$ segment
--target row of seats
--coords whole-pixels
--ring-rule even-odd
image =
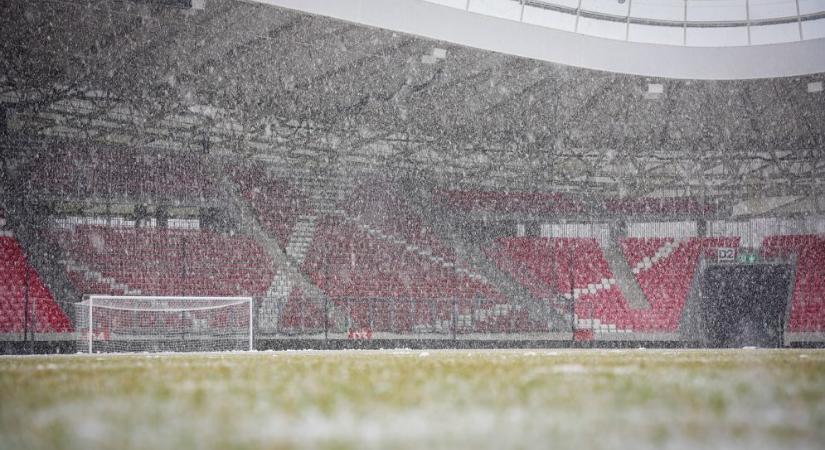
[[[606,199],[603,204],[597,205],[559,193],[523,192],[478,191],[447,190],[434,193],[434,199],[458,211],[469,212],[491,211],[501,213],[573,213],[586,211],[590,207],[596,207],[615,214],[708,214],[718,210],[718,205],[699,201],[692,198],[672,198]]]
[[[615,320],[617,327],[636,329],[676,332],[678,328],[689,290],[701,255],[709,257],[715,254],[716,249],[722,247],[738,247],[740,239],[736,237],[724,237],[722,238],[692,238],[680,243],[670,255],[637,274],[637,279],[651,307],[647,310],[631,310],[626,307],[626,303],[616,308],[615,313],[607,315],[610,320]],[[665,243],[658,239],[652,243],[645,239],[630,238],[621,242],[626,258],[630,260],[629,255],[639,253],[638,248],[645,247],[649,250],[654,244]]]
[[[625,256],[630,267],[634,267],[638,264],[643,262],[646,258],[651,259],[656,253],[656,252],[666,244],[675,241],[671,238],[638,238],[640,239],[629,238],[622,241],[622,248]]]
[[[453,209],[465,212],[493,211],[502,213],[515,212],[540,214],[541,213],[573,213],[585,211],[585,204],[581,202],[558,193],[522,192],[472,191],[450,190],[452,191],[439,191],[434,194],[434,199],[448,206]]]
[[[66,260],[70,278],[80,293],[121,295],[125,291],[121,284],[144,295],[198,295],[207,296],[260,295],[266,293],[274,274],[272,260],[253,239],[247,236],[233,236],[204,231],[190,230],[116,228],[83,225],[53,231]],[[114,280],[114,284],[97,278],[96,274]]]
[[[232,167],[232,176],[241,189],[241,194],[255,209],[264,228],[270,233],[276,237],[282,248],[286,247],[295,224],[299,216],[309,211],[308,199],[302,192],[286,180],[269,175],[263,167],[259,165]]]
[[[678,214],[708,214],[718,211],[718,204],[702,202],[693,198],[675,198],[649,198],[627,199],[605,199],[604,206],[609,213],[628,215],[626,214],[657,214],[661,215]]]
[[[303,264],[303,269],[317,285],[333,298],[391,298],[395,299],[414,298],[465,298],[488,297],[497,295],[489,283],[485,283],[436,262],[426,256],[419,255],[407,250],[403,244],[395,244],[374,237],[353,223],[327,218],[317,225],[314,239]]]
[[[543,290],[535,293],[541,297],[546,297],[552,292],[571,292],[575,289],[584,289],[588,285],[599,281],[604,278],[610,278],[609,267],[595,239],[519,237],[521,238],[501,238],[497,240],[498,248],[487,252],[498,258],[497,262],[502,269],[509,267],[512,274],[524,282],[526,275],[532,275],[545,286]],[[534,283],[524,285],[528,288],[537,289]]]
[[[335,310],[343,312],[348,319],[348,330],[357,336],[359,332],[404,334],[420,332],[425,333],[500,333],[547,331],[547,325],[530,321],[525,310],[510,312],[507,308],[501,309],[501,305],[489,300],[445,299],[396,299],[334,298],[328,308],[305,296],[297,288],[290,297],[281,315],[278,331],[289,334],[321,333],[325,327],[333,327],[331,319],[325,320],[325,310]]]
[[[18,167],[19,172],[29,180],[34,188],[58,196],[67,196],[79,198],[128,198],[133,199],[150,198],[157,201],[177,202],[187,199],[217,198],[217,191],[213,182],[219,175],[202,162],[200,158],[178,154],[148,154],[139,150],[121,149],[116,152],[96,152],[92,149],[56,147],[39,154],[35,154]]]
[[[411,331],[429,326],[439,330],[446,326],[459,331],[521,331],[542,329],[540,324],[532,324],[524,311],[499,307],[508,303],[493,286],[455,269],[463,264],[453,250],[436,238],[413,209],[391,191],[357,190],[343,208],[354,219],[326,218],[317,226],[315,238],[302,267],[309,277],[334,300],[336,307],[349,309],[353,328],[368,327],[374,331]],[[592,319],[622,331],[677,332],[690,284],[701,255],[713,255],[718,247],[738,247],[739,238],[692,238],[680,242],[665,256],[651,264],[651,258],[666,245],[675,242],[672,238],[624,239],[619,244],[631,268],[645,262],[636,277],[651,307],[642,310],[630,309],[615,281],[603,252],[594,238],[500,238],[487,254],[539,298],[551,299],[554,292],[575,294],[574,310],[579,319]],[[124,294],[123,284],[146,295],[264,295],[274,275],[271,260],[252,238],[189,230],[115,228],[85,225],[53,231],[66,259],[78,264],[69,266],[69,276],[81,293]],[[789,331],[825,331],[825,238],[813,236],[770,236],[763,243],[763,253],[769,257],[794,255],[798,261],[788,329]],[[15,240],[2,237],[3,275],[0,279],[0,293],[8,304],[0,308],[0,330],[22,330],[21,280],[18,276],[26,262]],[[36,275],[28,293],[38,301],[38,331],[57,331],[71,329],[67,318]],[[292,293],[282,320],[287,327],[313,328],[323,323],[322,311],[299,293]],[[366,230],[371,228],[404,240],[403,244],[378,237]],[[394,211],[392,217],[379,211]],[[374,207],[381,200],[385,208]]]
[[[2,236],[0,240],[0,333],[21,333],[27,328],[25,311],[28,297],[29,321],[34,320],[36,333],[57,333],[71,331],[72,327],[69,318],[55,301],[53,296],[36,271],[28,262],[19,244],[14,237]]]
[[[537,296],[544,297],[555,291],[575,296],[575,313],[579,319],[596,320],[601,324],[608,324],[618,330],[669,332],[676,332],[693,275],[701,254],[717,248],[738,246],[738,238],[694,238],[682,243],[668,256],[637,275],[637,279],[650,304],[650,309],[631,309],[614,279],[604,254],[595,239],[519,237],[498,239],[496,248],[489,252],[501,268],[507,270]],[[631,266],[654,255],[669,239],[630,239],[620,242],[625,256]],[[524,273],[543,283],[543,287],[527,281]]]
[[[366,183],[355,187],[350,195],[345,198],[339,205],[348,215],[357,217],[360,222],[390,235],[402,238],[408,243],[423,249],[451,263],[457,263],[458,259],[453,249],[440,240],[411,205],[404,200],[403,196],[396,192],[396,187],[391,183],[373,179]]]
[[[506,322],[508,329],[515,331],[513,323],[527,322],[520,312],[499,309],[497,314],[489,313],[498,305],[506,304],[507,300],[488,282],[469,276],[469,266],[457,256],[454,250],[441,241],[392,183],[372,179],[353,188],[352,192],[337,205],[348,218],[327,217],[319,222],[302,268],[317,285],[342,307],[351,308],[351,322],[360,328],[370,322],[372,331],[410,331],[416,329],[440,329],[443,325],[455,331],[494,329],[505,327],[500,322]],[[465,320],[460,324],[450,322],[455,307],[458,316],[476,315],[474,320]],[[521,325],[520,330],[542,328],[543,324]]]

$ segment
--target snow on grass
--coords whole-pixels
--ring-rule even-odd
[[[115,449],[162,448],[186,449],[283,448],[593,448],[818,448],[825,439],[825,352],[816,350],[681,351],[667,350],[536,350],[428,351],[318,351],[193,354],[84,355],[0,358],[0,448]]]

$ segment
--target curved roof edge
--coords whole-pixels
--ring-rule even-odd
[[[806,75],[825,72],[825,38],[788,43],[734,47],[687,47],[619,41],[553,29],[464,11],[419,0],[276,0],[248,0],[330,17],[361,24],[420,36],[466,46],[576,67],[644,76],[684,79],[701,79],[718,80],[771,78]]]

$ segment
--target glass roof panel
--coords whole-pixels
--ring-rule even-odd
[[[469,11],[550,28],[613,39],[656,44],[719,47],[799,41],[799,27],[797,15],[797,0],[626,0],[622,3],[618,0],[531,0],[523,4],[521,0],[425,0],[431,2],[463,9],[469,5]],[[825,13],[825,0],[798,0],[802,19],[803,36],[805,40],[822,37],[818,15]],[[577,20],[576,8],[580,6],[582,11]],[[763,23],[777,18],[780,23]],[[604,16],[590,17],[593,13]],[[750,42],[748,37],[750,27]]]
[[[825,38],[825,19],[820,19],[816,20],[802,22],[802,30],[803,38],[807,40],[812,39]]]
[[[796,4],[795,0],[749,0],[749,7],[750,19],[755,20],[782,17],[787,17],[796,16]]]
[[[522,6],[519,1],[496,0],[472,0],[469,5],[469,11],[508,19],[515,20],[520,20]]]
[[[637,24],[630,24],[629,35],[629,40],[637,42],[673,45],[683,45],[684,37],[684,28],[679,27],[656,26]]]
[[[751,45],[768,44],[786,42],[793,42],[799,40],[799,23],[786,23],[784,24],[764,25],[751,27]]]
[[[674,21],[683,21],[685,12],[684,0],[631,0],[630,11],[631,17],[647,18]]]
[[[626,35],[626,23],[608,21],[584,17],[580,17],[578,29],[579,33],[606,38],[624,40]]]
[[[578,8],[579,0],[539,0],[534,3],[543,3],[547,4],[563,6],[569,8],[574,8],[572,9]]]
[[[712,47],[725,46],[748,46],[747,27],[713,27],[711,28],[687,28],[686,32],[687,42],[688,46]]]
[[[687,21],[714,21],[745,20],[747,17],[746,0],[687,0]]]
[[[467,4],[467,0],[428,0],[430,2],[461,9],[465,9]]]
[[[574,31],[575,26],[576,16],[571,14],[540,8],[529,6],[525,6],[524,17],[524,22],[556,29],[567,31]]]
[[[582,10],[598,12],[619,16],[626,16],[628,12],[629,1],[620,2],[616,0],[582,0],[581,5]]]
[[[799,0],[800,14],[808,14],[821,12],[825,11],[825,0]]]

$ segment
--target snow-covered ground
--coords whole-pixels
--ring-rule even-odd
[[[291,448],[605,448],[820,448],[825,439],[825,350],[534,350],[489,351],[324,351],[209,354],[84,355],[0,358],[0,449],[49,448],[84,449]]]

